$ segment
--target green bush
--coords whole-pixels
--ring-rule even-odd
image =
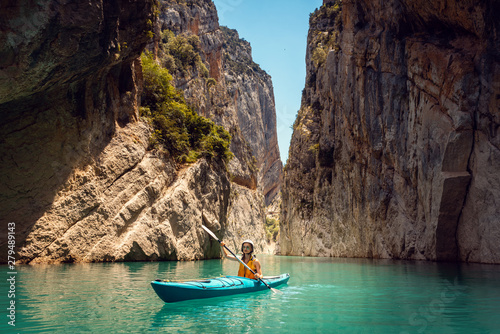
[[[167,69],[160,66],[153,58],[152,54],[142,54],[143,74],[144,82],[141,100],[142,104],[140,110],[141,116],[149,120],[153,126],[154,130],[149,142],[151,148],[165,148],[180,162],[193,162],[202,154],[212,156],[214,155],[227,161],[233,157],[229,149],[231,138],[230,134],[220,126],[215,125],[212,121],[204,117],[200,116],[187,105],[182,92],[174,88],[171,83],[172,77]]]
[[[201,77],[209,77],[209,72],[206,66],[202,61],[200,55],[202,51],[200,39],[197,35],[180,35],[176,36],[171,30],[164,30],[161,34],[161,38],[159,44],[160,52],[160,56],[163,66],[167,68],[172,73],[179,71],[186,74],[194,69],[197,69]]]
[[[316,155],[319,151],[319,143],[318,143],[316,144],[315,144],[309,147],[308,151],[312,152],[312,154]]]
[[[272,241],[270,240],[276,241],[279,231],[279,221],[276,221],[278,220],[272,218],[266,217],[266,221],[265,226],[266,236],[268,241]]]
[[[201,77],[205,78],[209,78],[209,71],[204,63],[200,61],[198,64],[198,69],[200,73]],[[213,79],[212,77],[211,79]]]
[[[326,61],[328,49],[323,47],[321,44],[318,44],[316,48],[313,50],[312,54],[312,58],[311,58],[315,64],[316,68],[320,66]]]
[[[189,42],[193,39],[189,39],[182,35],[179,35],[171,40],[168,44],[168,48],[171,55],[175,58],[178,63],[179,67],[187,68],[190,66],[195,66],[200,59],[200,55],[196,51],[195,47]]]
[[[221,126],[214,125],[211,130],[210,135],[204,138],[203,143],[204,152],[213,153],[217,156],[222,157],[225,161],[229,161],[233,156],[229,149],[231,138],[230,134]]]
[[[342,17],[342,0],[334,0],[336,1],[326,3],[314,11],[310,16],[310,24],[313,30],[312,40],[312,44],[317,46],[312,51],[311,57],[316,67],[319,67],[325,63],[327,56],[330,50],[334,50],[336,53],[340,51],[339,37],[343,28]],[[325,29],[325,25],[330,28]]]
[[[318,20],[325,19],[333,19],[335,23],[339,22],[334,20],[341,16],[342,6],[342,0],[335,0],[334,2],[330,2],[326,4],[323,4],[320,8],[315,10],[314,12],[310,13],[309,20],[311,24]]]

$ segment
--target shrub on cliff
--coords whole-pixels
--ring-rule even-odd
[[[311,13],[309,19],[310,24],[315,24],[319,20],[329,19],[333,21],[331,25],[337,25],[340,23],[341,17],[342,4],[342,0],[334,0],[328,2],[324,4],[318,9]]]
[[[164,66],[171,72],[179,72],[185,75],[194,69],[198,71],[202,77],[208,77],[208,71],[200,56],[201,50],[199,37],[196,35],[180,35],[176,36],[171,30],[165,30],[161,33],[161,37],[159,45],[160,52],[159,53]]]
[[[317,67],[321,66],[326,60],[327,57],[328,47],[324,47],[320,42],[314,50],[313,50],[311,58],[314,63]]]
[[[266,233],[266,237],[268,241],[276,241],[279,231],[279,221],[273,218],[266,217],[265,229]]]
[[[342,9],[342,0],[334,0],[323,5],[318,9],[315,10],[310,16],[310,23],[312,30],[312,36],[311,44],[316,46],[312,51],[311,58],[316,67],[320,67],[325,61],[330,50],[339,51],[340,47],[338,39],[343,26],[341,13]],[[329,27],[326,30],[325,27]]]
[[[152,54],[145,54],[141,56],[143,67],[143,74],[144,82],[143,86],[141,115],[151,121],[154,131],[150,139],[150,147],[167,149],[179,162],[194,162],[200,155],[217,156],[227,161],[233,156],[229,149],[231,136],[223,127],[215,125],[212,121],[204,117],[200,116],[187,105],[182,92],[174,88],[171,83],[172,77],[167,69],[160,66],[153,58]]]
[[[240,39],[237,31],[233,29],[230,29],[224,26],[220,26],[220,30],[222,31],[224,38],[224,42],[223,46],[224,52],[224,62],[226,66],[226,69],[228,69],[237,75],[247,73],[250,75],[255,74],[266,77],[267,73],[261,69],[259,65],[254,62],[250,55],[246,50],[250,50],[250,44],[242,38]]]

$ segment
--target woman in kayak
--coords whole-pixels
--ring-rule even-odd
[[[258,259],[252,254],[254,250],[254,243],[250,240],[243,241],[241,249],[243,254],[241,260],[257,274],[255,275],[244,266],[240,263],[238,272],[238,276],[242,277],[246,277],[252,279],[258,279],[263,277],[260,263]],[[233,255],[227,253],[223,242],[220,242],[221,246],[224,252],[224,254],[229,260],[238,261]]]

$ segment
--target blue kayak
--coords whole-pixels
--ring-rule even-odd
[[[269,290],[261,281],[237,276],[224,276],[224,277],[201,280],[195,280],[180,282],[174,282],[158,280],[151,282],[152,287],[160,298],[165,302],[175,302],[193,299],[210,298],[258,291]],[[262,278],[266,283],[273,288],[288,282],[290,275],[287,273],[277,276],[271,276]]]

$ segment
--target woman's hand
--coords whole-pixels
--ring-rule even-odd
[[[257,273],[253,276],[257,279],[262,279],[262,275],[261,275]]]
[[[225,243],[221,241],[220,244],[223,249],[225,245]]]

